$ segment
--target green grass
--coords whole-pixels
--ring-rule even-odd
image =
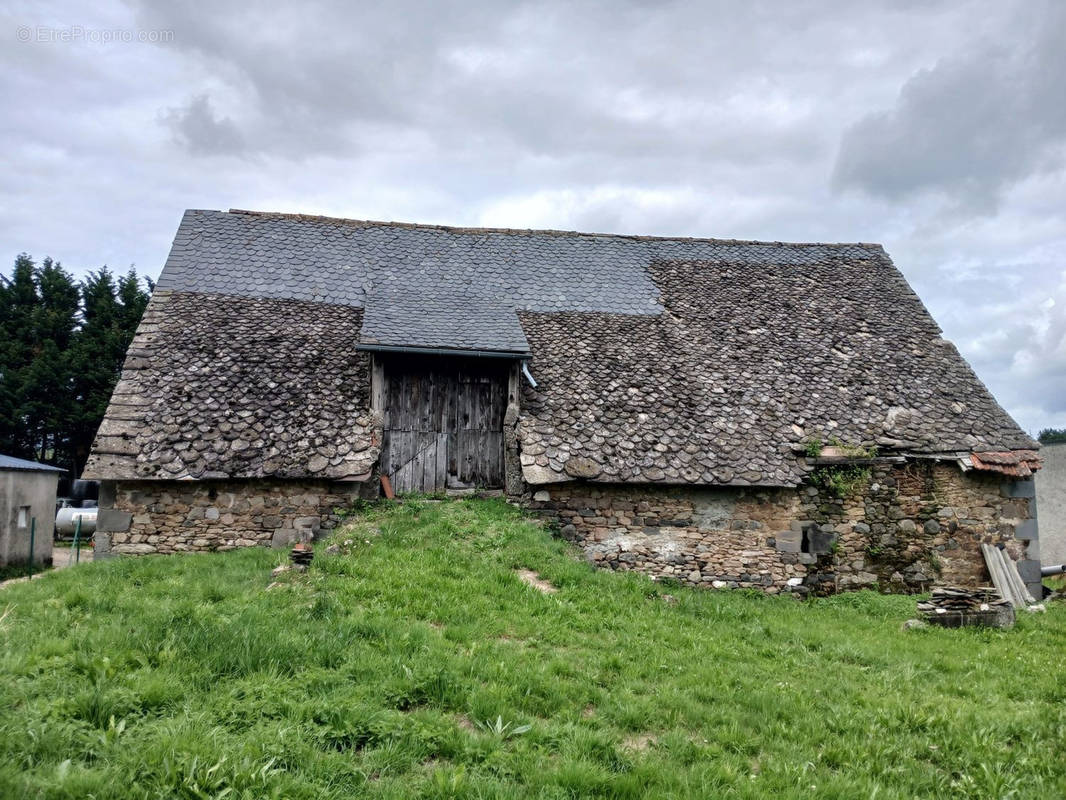
[[[320,545],[313,569],[266,590],[280,553],[257,549],[218,554],[112,560],[57,572],[0,590],[0,721],[0,798],[472,798],[683,797],[974,798],[1066,796],[1066,686],[1062,673],[1066,607],[1054,603],[1046,615],[1024,615],[1012,631],[902,629],[914,610],[914,598],[851,594],[806,603],[751,594],[701,592],[659,585],[638,576],[593,571],[557,540],[502,502],[469,500],[369,508],[352,519],[350,552],[329,556]],[[533,569],[559,589],[545,595],[517,580],[514,568]]]

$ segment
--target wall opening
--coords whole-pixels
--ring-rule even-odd
[[[383,439],[380,462],[381,473],[388,476],[395,492],[432,492],[446,489],[499,488],[504,486],[503,423],[508,400],[508,378],[511,362],[501,358],[476,358],[403,356],[383,357]]]

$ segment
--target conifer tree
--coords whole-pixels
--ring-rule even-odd
[[[0,275],[0,452],[62,466],[79,475],[120,372],[124,357],[154,286],[146,280],[146,291],[133,268],[116,281],[107,266],[89,274],[80,284],[58,263],[46,257],[38,267],[27,253],[17,257],[10,278]]]

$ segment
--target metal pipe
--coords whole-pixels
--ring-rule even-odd
[[[1066,563],[1055,565],[1041,568],[1041,577],[1047,577],[1064,573],[1066,573]]]
[[[77,518],[74,535],[74,546],[76,558],[75,563],[80,563],[80,538],[82,523],[82,517],[80,516]]]
[[[33,568],[33,559],[35,543],[35,531],[36,521],[35,517],[31,517],[30,536],[29,565],[28,570],[29,574],[32,578]]]
[[[521,367],[522,374],[526,377],[532,388],[537,388],[537,383],[531,374],[528,368],[528,362],[523,360]]]

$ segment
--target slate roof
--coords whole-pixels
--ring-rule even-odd
[[[65,473],[67,470],[50,465],[5,455],[0,455],[0,471],[27,471],[50,472]]]
[[[438,227],[246,212],[187,211],[86,470],[97,477],[364,477],[377,459],[380,431],[369,414],[367,356],[356,348],[389,346],[528,353],[537,388],[523,383],[518,435],[525,479],[533,484],[569,479],[734,485],[796,485],[807,469],[801,451],[811,438],[878,444],[883,450],[929,455],[1036,448],[1003,410],[941,332],[881,247],[867,244],[793,244]]]
[[[509,353],[524,356],[529,355],[529,346],[512,303],[501,297],[443,287],[427,292],[424,286],[385,286],[377,288],[367,296],[361,335],[361,347],[433,348],[447,350]]]

